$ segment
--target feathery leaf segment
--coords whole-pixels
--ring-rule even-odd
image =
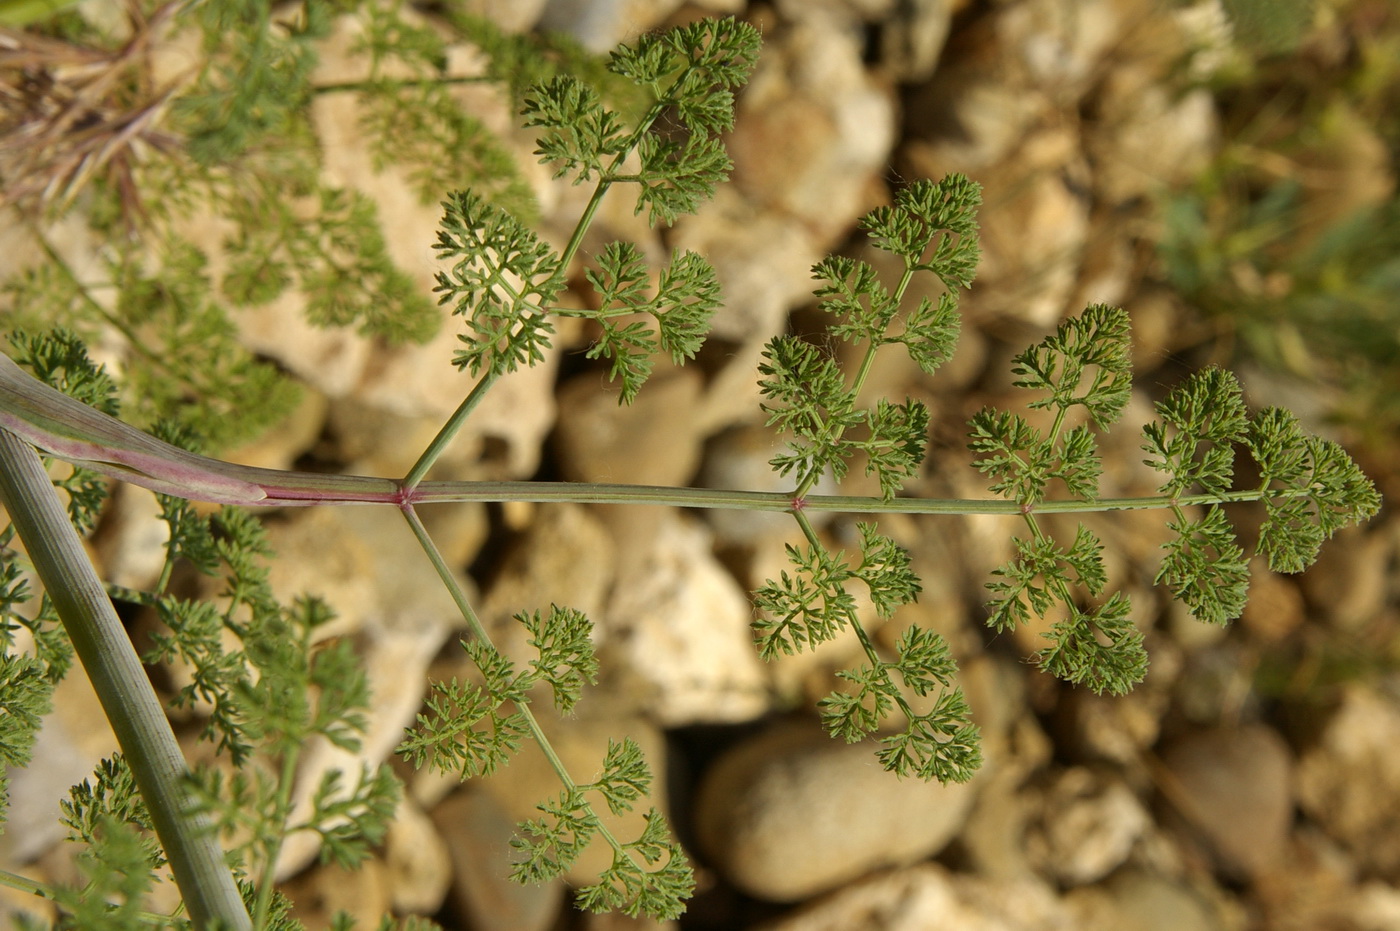
[[[858,455],[878,479],[884,499],[891,500],[923,462],[930,416],[926,406],[915,400],[859,408],[857,400],[881,347],[899,345],[929,375],[950,357],[958,335],[957,289],[969,285],[979,255],[975,216],[981,188],[959,174],[939,182],[919,181],[899,193],[893,206],[878,208],[861,222],[873,245],[902,259],[903,271],[893,290],[884,287],[869,262],[832,256],[813,267],[821,309],[836,318],[830,332],[842,340],[865,348],[853,374],[847,376],[831,351],[787,334],[770,340],[759,368],[768,422],[792,436],[787,450],[770,461],[777,473],[795,477],[792,511],[808,545],[787,547],[791,568],[756,591],[755,637],[765,660],[815,647],[848,627],[854,630],[869,663],[838,674],[849,685],[819,702],[820,718],[831,735],[855,743],[885,728],[885,720],[897,714],[904,724],[880,737],[879,761],[893,773],[943,781],[967,781],[980,764],[980,740],[961,690],[954,685],[956,665],[943,638],[914,628],[899,641],[893,661],[881,657],[859,619],[850,584],[863,584],[881,618],[916,599],[921,589],[906,552],[872,523],[859,523],[860,554],[853,559],[825,547],[803,506],[805,496],[825,475],[840,481]],[[923,296],[913,308],[902,309],[910,282],[919,271],[934,274],[946,289],[936,301]]]
[[[583,276],[596,294],[587,309],[564,308],[559,302],[570,266],[605,194],[617,183],[637,184],[636,211],[667,225],[711,196],[731,166],[717,135],[733,126],[734,89],[745,82],[759,51],[757,30],[733,20],[706,20],[641,39],[613,53],[608,68],[650,95],[652,103],[632,126],[588,84],[559,74],[525,94],[526,125],[542,129],[537,155],[576,183],[593,183],[592,195],[566,247],[558,253],[516,218],[471,192],[457,192],[446,201],[437,254],[453,264],[438,276],[439,301],[467,320],[453,364],[477,378],[477,384],[403,483],[410,492],[491,384],[502,375],[539,363],[550,349],[555,317],[581,317],[596,325],[598,335],[586,357],[607,360],[623,404],[633,401],[662,354],[678,365],[697,354],[720,298],[717,277],[708,262],[695,253],[676,253],[655,278],[636,245],[616,241],[605,246]],[[659,809],[650,808],[641,837],[627,842],[616,837],[598,812],[599,801],[615,816],[629,809],[650,790],[651,775],[635,742],[611,744],[597,780],[581,783],[569,774],[544,735],[531,706],[531,689],[548,685],[559,712],[568,713],[597,674],[588,619],[573,609],[554,606],[543,619],[538,612],[517,615],[539,657],[520,669],[498,652],[408,503],[404,513],[475,634],[462,645],[480,674],[480,683],[435,683],[424,714],[399,749],[412,763],[456,771],[463,778],[487,775],[504,766],[527,738],[539,744],[564,788],[539,808],[540,816],[520,824],[514,879],[540,882],[562,876],[596,838],[612,848],[611,864],[576,896],[581,908],[666,920],[678,916],[694,885],[692,870]]]
[[[1127,403],[1130,383],[1129,316],[1120,309],[1095,304],[1015,359],[1016,385],[1038,393],[1028,407],[1054,413],[1044,433],[1021,415],[988,408],[970,418],[970,446],[978,469],[994,480],[991,490],[1018,503],[1029,536],[1015,539],[1016,556],[989,581],[989,625],[1001,632],[1047,614],[1058,604],[1062,616],[1045,635],[1050,644],[1035,657],[1042,668],[1063,679],[1101,692],[1126,693],[1146,675],[1147,655],[1126,594],[1117,591],[1102,600],[1107,583],[1100,540],[1082,524],[1067,548],[1050,536],[1035,514],[1056,484],[1089,510],[1096,508],[1101,464],[1094,433],[1118,421]],[[1273,407],[1250,416],[1236,378],[1213,366],[1190,376],[1155,405],[1158,418],[1142,428],[1144,462],[1165,477],[1158,489],[1171,533],[1155,578],[1200,621],[1225,625],[1239,616],[1246,602],[1249,563],[1222,506],[1225,501],[1262,500],[1267,516],[1256,547],[1274,571],[1299,572],[1313,562],[1321,542],[1345,525],[1362,522],[1378,512],[1380,501],[1373,485],[1336,443],[1304,434],[1294,417]],[[1234,459],[1241,448],[1252,457],[1261,479],[1255,488],[1235,489]],[[1080,423],[1069,425],[1076,408],[1082,408]],[[1204,504],[1185,504],[1188,494]]]

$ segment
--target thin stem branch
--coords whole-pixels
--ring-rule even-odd
[[[428,471],[455,437],[467,419],[479,404],[499,376],[495,371],[488,371],[479,381],[437,433],[401,482],[402,488],[407,492],[416,488]]]
[[[474,635],[483,644],[498,652],[481,621],[412,505],[403,505],[400,509],[419,543],[431,561],[437,573]],[[515,707],[524,719],[532,737],[566,791],[572,793],[579,785],[572,777],[542,728],[528,703],[515,701]],[[597,832],[618,856],[626,856],[637,862],[635,858],[594,811],[593,816]],[[645,864],[637,863],[639,869],[646,873]],[[592,812],[592,805],[585,802]]]
[[[569,240],[560,254],[559,268],[566,271],[582,246],[584,238],[605,196],[615,182],[622,178],[616,173],[664,109],[659,103],[650,108],[633,132],[625,149],[617,154],[606,170],[600,173],[599,179],[573,230]],[[493,369],[487,371],[438,433],[401,482],[405,494],[411,494],[460,429],[485,394],[502,373]],[[551,311],[543,307],[539,313],[546,314]]]
[[[691,508],[789,512],[794,510],[794,497],[788,493],[623,484],[519,481],[496,482],[423,482],[412,496],[416,505],[456,502],[495,503],[513,501],[541,503],[556,502],[595,504],[661,505]],[[826,512],[1009,516],[1021,516],[1027,511],[1019,502],[1000,499],[893,498],[812,494],[801,501],[802,510]],[[1182,506],[1219,504],[1307,496],[1309,490],[1249,490],[1176,496],[1155,496],[1043,501],[1032,507],[1035,514],[1072,513],[1165,509],[1175,504]]]

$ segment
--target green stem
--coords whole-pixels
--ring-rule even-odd
[[[484,375],[430,442],[401,483],[405,491],[411,490],[418,486],[427,472],[449,445],[467,419],[479,404],[499,376],[493,371]]]
[[[475,637],[484,645],[499,653],[482,623],[434,542],[411,505],[403,505],[401,510],[412,531]],[[534,740],[564,788],[571,794],[579,785],[570,775],[563,761],[558,755],[528,704],[524,702],[515,702],[515,707],[522,716]],[[617,855],[634,858],[594,811],[593,816],[598,833]],[[639,869],[646,873],[646,864],[636,863]]]
[[[795,502],[791,493],[600,483],[505,481],[501,482],[425,482],[414,492],[414,505],[457,502],[503,503],[508,502],[655,505],[708,509],[792,512]],[[884,498],[859,496],[813,495],[802,499],[801,510],[822,512],[1010,516],[1024,515],[1028,510],[1018,502],[999,499]],[[1308,496],[1308,489],[1272,490],[1265,494],[1255,488],[1231,492],[1173,496],[1157,496],[1041,501],[1029,509],[1033,514],[1074,513],[1164,509],[1176,502],[1181,506],[1231,503]]]
[[[34,448],[5,429],[0,432],[0,497],[21,538],[102,705],[137,784],[195,927],[245,931],[253,927],[208,819],[189,814],[191,800],[183,783],[188,771],[168,721],[134,649]]]
[[[378,90],[386,85],[397,87],[412,87],[496,83],[497,79],[484,75],[459,75],[461,76],[387,79],[373,76],[369,79],[334,82],[312,86],[309,90],[318,95],[338,92]]]
[[[858,397],[863,389],[874,362],[880,344],[876,341],[871,341],[866,346],[859,366],[850,388],[850,396],[853,400]],[[906,267],[897,286],[891,296],[891,306],[898,306],[913,276],[914,268],[906,261]],[[821,479],[822,473],[815,471],[803,476],[793,495],[794,498],[804,498]],[[830,441],[834,444],[840,440],[845,431],[843,427],[836,430]]]
[[[286,836],[285,826],[292,807],[292,797],[299,756],[299,744],[292,743],[290,750],[283,755],[277,795],[274,810],[275,821],[272,836],[264,851],[265,861],[262,865],[262,877],[257,887],[258,891],[254,907],[254,916],[255,927],[262,928],[266,926],[275,888],[277,862]]]

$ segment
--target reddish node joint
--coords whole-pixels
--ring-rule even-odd
[[[800,496],[793,498],[791,502],[791,509],[794,513],[799,512],[805,509],[807,505],[806,497]]]
[[[1032,502],[1025,502],[1019,505],[1019,512],[1023,515],[1028,515],[1032,513],[1035,507]]]

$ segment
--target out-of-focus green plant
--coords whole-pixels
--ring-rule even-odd
[[[264,2],[125,4],[117,16],[90,21],[69,8],[45,19],[48,4],[0,6],[0,23],[33,27],[9,32],[0,65],[0,202],[9,222],[25,224],[45,259],[0,283],[0,334],[64,325],[91,345],[116,338],[124,345],[124,409],[145,428],[165,418],[198,430],[204,443],[218,451],[247,441],[291,412],[297,388],[276,366],[249,353],[236,339],[238,310],[265,305],[289,291],[299,293],[308,322],[320,327],[348,327],[391,343],[425,341],[442,322],[430,299],[391,258],[375,204],[361,192],[326,182],[311,104],[320,96],[353,95],[362,115],[363,140],[379,168],[400,171],[428,204],[448,189],[470,185],[480,198],[533,221],[538,209],[509,148],[452,95],[453,85],[469,79],[516,90],[508,69],[535,40],[504,35],[484,21],[465,18],[426,23],[403,3],[312,0],[283,9]],[[362,66],[362,80],[332,84],[313,81],[319,46],[340,15],[354,19],[358,34],[349,60]],[[75,208],[92,231],[98,265],[79,271],[67,243],[52,240],[47,224]],[[536,57],[530,73],[546,76],[568,67],[598,71],[597,58],[559,40]],[[477,41],[491,64],[482,76],[462,78],[447,73],[449,44]],[[180,224],[196,216],[224,226],[222,264],[180,234]],[[158,65],[193,35],[202,50],[195,67],[170,76]]]
[[[1296,35],[1264,28],[1281,12],[1256,2],[1228,4],[1238,44],[1232,66],[1216,74],[1212,82],[1223,119],[1223,145],[1217,158],[1189,189],[1172,193],[1163,204],[1164,234],[1161,247],[1166,278],[1191,304],[1211,317],[1243,358],[1325,387],[1329,414],[1374,445],[1388,447],[1400,422],[1400,194],[1397,190],[1397,161],[1400,157],[1400,13],[1393,5],[1364,2],[1321,4],[1316,17],[1294,17],[1303,26]]]

